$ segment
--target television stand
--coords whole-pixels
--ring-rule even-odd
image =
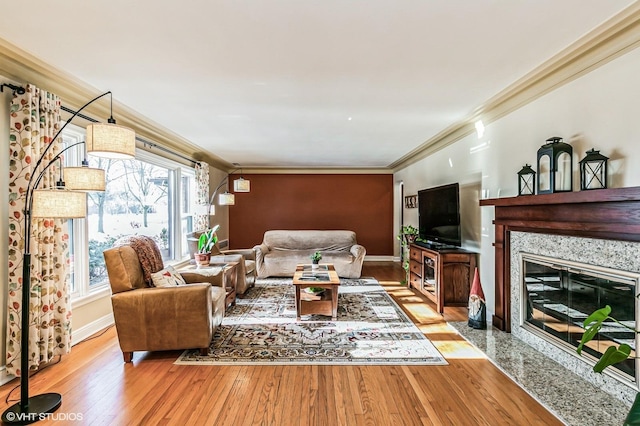
[[[476,254],[457,247],[441,245],[431,248],[424,246],[425,243],[415,243],[410,245],[409,274],[409,287],[415,288],[435,303],[438,312],[442,314],[445,306],[468,306],[470,288],[476,265]]]

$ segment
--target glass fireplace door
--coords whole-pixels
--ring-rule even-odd
[[[637,337],[635,333],[624,326],[636,328],[637,308],[637,291],[638,275],[630,273],[537,256],[522,254],[522,261],[524,285],[523,306],[523,323],[531,327],[548,340],[575,351],[584,333],[583,321],[594,311],[607,305],[612,307],[612,315],[621,322],[607,321],[594,340],[584,348],[584,352],[598,358],[613,344],[627,343],[632,347],[631,357],[626,361],[613,366],[630,379],[636,381],[636,364],[634,360]]]

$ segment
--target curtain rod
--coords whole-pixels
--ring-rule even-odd
[[[145,145],[155,148],[168,153],[172,155],[180,158],[193,164],[198,164],[200,162],[169,149],[156,143],[148,141],[139,137],[136,134],[136,139]],[[78,112],[77,116],[84,119],[94,123],[96,123],[100,121]],[[75,115],[76,111],[61,104],[61,109],[66,112]]]

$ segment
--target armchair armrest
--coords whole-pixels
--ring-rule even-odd
[[[245,260],[255,260],[256,255],[254,249],[234,249],[230,250],[221,250],[222,255],[241,255],[243,256]]]
[[[207,283],[219,287],[223,287],[223,277],[222,268],[218,268],[214,269],[212,268],[210,269],[197,270],[189,271],[179,271],[180,274],[186,282],[188,284],[203,283]]]

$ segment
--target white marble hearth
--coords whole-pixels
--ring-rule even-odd
[[[500,331],[491,327],[487,330],[476,330],[469,327],[466,322],[452,322],[451,325],[467,340],[487,355],[489,360],[545,407],[569,426],[588,426],[621,425],[629,410],[630,405],[604,392],[582,378],[525,343],[511,334]]]
[[[533,233],[510,232],[511,304],[511,320],[513,336],[525,342],[537,350],[598,387],[630,404],[638,391],[637,386],[622,382],[607,374],[597,374],[592,372],[592,366],[572,350],[563,349],[520,326],[522,322],[520,309],[522,293],[521,264],[520,253],[527,253],[623,271],[640,273],[640,243]],[[575,398],[580,398],[581,389],[575,389]]]

